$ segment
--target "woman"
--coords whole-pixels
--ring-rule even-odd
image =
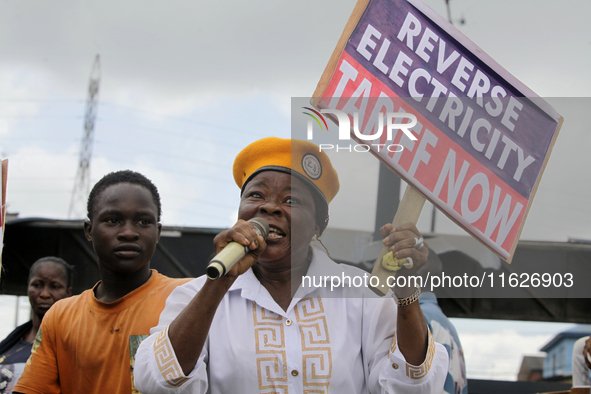
[[[137,388],[144,394],[166,392],[206,393],[248,393],[441,393],[447,370],[447,355],[443,347],[433,342],[418,303],[417,288],[395,289],[400,308],[393,299],[372,297],[370,290],[353,289],[349,286],[303,286],[302,277],[367,276],[364,272],[353,267],[337,265],[324,253],[309,246],[312,239],[321,235],[328,221],[328,204],[339,190],[338,177],[327,156],[312,142],[266,138],[250,145],[237,156],[234,165],[234,177],[241,191],[238,223],[231,229],[220,233],[214,241],[217,252],[233,240],[252,250],[224,276],[214,281],[201,277],[173,291],[152,335],[142,343],[136,357],[135,380]],[[398,258],[412,257],[414,267],[403,274],[411,274],[427,260],[428,248],[414,249],[421,235],[411,223],[393,229],[389,224],[382,229],[384,240]],[[269,222],[270,234],[266,240],[256,234],[249,219],[259,216]]]
[[[32,319],[26,323],[18,327],[0,343],[0,393],[10,393],[16,382],[22,373],[25,364],[31,353],[32,346],[44,315],[55,302],[63,298],[71,296],[72,267],[62,259],[50,256],[41,258],[34,263],[29,271],[28,286],[28,296],[31,307],[31,313]]]

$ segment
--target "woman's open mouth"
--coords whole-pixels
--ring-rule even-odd
[[[278,239],[283,238],[287,235],[285,233],[276,227],[271,225],[270,227],[269,225],[269,234],[267,238],[268,239]]]

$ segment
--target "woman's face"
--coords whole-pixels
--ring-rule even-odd
[[[54,303],[59,300],[71,296],[71,288],[67,288],[67,276],[65,268],[60,264],[50,261],[46,261],[38,264],[31,276],[28,287],[28,295],[32,311],[42,319],[45,314]]]
[[[274,171],[264,171],[255,176],[246,186],[242,195],[239,211],[239,219],[248,220],[254,217],[261,217],[269,223],[270,231],[266,241],[267,247],[258,262],[275,262],[281,260],[291,263],[292,256],[296,259],[306,258],[309,243],[318,230],[315,219],[315,207],[311,191],[303,181],[286,173]]]

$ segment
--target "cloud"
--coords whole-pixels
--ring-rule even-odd
[[[24,147],[10,156],[9,160],[7,188],[7,204],[9,212],[18,212],[24,209],[30,216],[53,217],[63,217],[68,208],[73,184],[74,172],[77,167],[76,147],[72,146],[60,154],[32,146],[33,147]]]
[[[12,76],[16,73],[27,74],[19,87],[26,97],[40,97],[58,91],[62,97],[83,99],[94,55],[100,53],[102,69],[101,99],[158,112],[179,115],[228,96],[245,97],[254,93],[286,97],[311,95],[336,45],[355,4],[354,0],[315,2],[309,0],[294,2],[273,2],[269,0],[201,2],[183,0],[166,3],[135,0],[82,3],[72,0],[66,0],[57,5],[38,0],[0,3],[0,35],[13,38],[0,42],[0,69]],[[536,19],[532,18],[529,1],[507,1],[476,5],[465,0],[457,0],[451,5],[454,18],[466,17],[466,25],[455,25],[506,68],[540,94],[585,95],[591,90],[591,80],[582,77],[591,66],[591,54],[587,51],[590,28],[583,17],[591,12],[591,5],[573,1],[562,2],[560,8],[551,3],[536,3]],[[446,16],[444,1],[428,0],[427,4]],[[14,89],[2,91],[12,97],[21,94]]]
[[[518,332],[514,330],[503,330],[498,332],[486,333],[460,333],[460,339],[464,352],[468,378],[473,379],[516,380],[521,362],[524,355],[540,354],[539,349],[552,338],[552,335],[529,335],[525,332]]]
[[[192,101],[194,97],[214,98],[226,95],[238,95],[254,90],[268,92],[279,88],[310,95],[325,65],[354,4],[351,0],[339,3],[339,7],[310,1],[293,3],[258,0],[247,2],[228,1],[206,2],[177,1],[170,3],[131,1],[108,1],[82,4],[71,0],[62,2],[58,6],[39,1],[0,4],[0,31],[4,37],[18,37],[14,40],[4,40],[0,45],[3,55],[0,65],[39,67],[49,70],[61,86],[73,96],[79,96],[79,82],[87,79],[94,54],[101,53],[103,80],[103,98],[110,100],[124,100],[123,105],[140,96],[151,95],[165,100],[175,96],[175,101]]]

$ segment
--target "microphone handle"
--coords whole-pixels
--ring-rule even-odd
[[[232,241],[210,261],[206,269],[206,274],[209,279],[215,280],[224,275],[243,257],[251,250],[248,247],[234,241]],[[269,232],[269,227],[266,221],[261,218],[254,218],[249,220],[254,226],[256,233],[266,239]]]
[[[206,270],[206,274],[209,279],[215,280],[224,275],[243,257],[249,252],[249,248],[237,242],[231,242],[211,260]],[[228,262],[230,263],[223,263]]]

